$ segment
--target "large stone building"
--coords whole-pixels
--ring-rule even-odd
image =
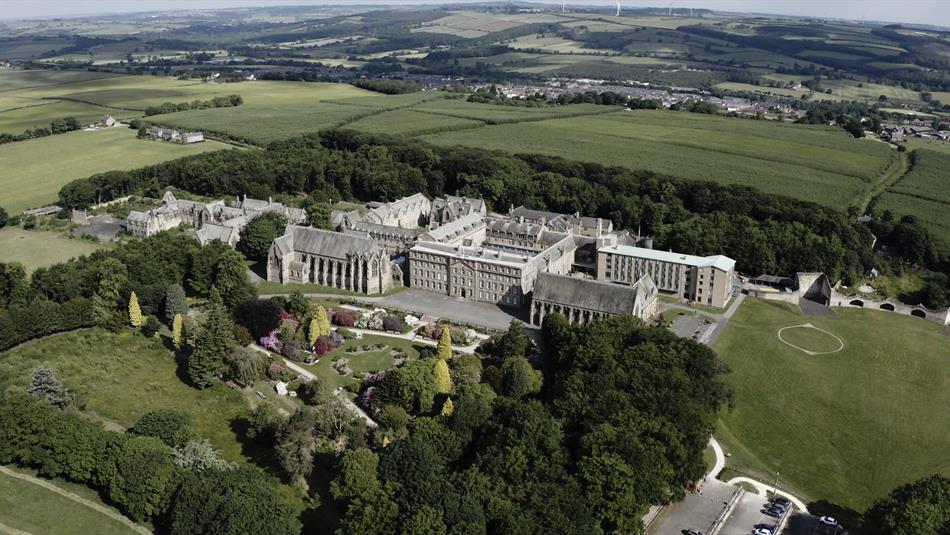
[[[130,211],[126,224],[128,232],[137,236],[150,236],[162,231],[172,229],[184,224],[193,228],[193,234],[203,245],[216,239],[233,246],[238,242],[241,229],[255,218],[266,213],[278,213],[285,216],[291,224],[306,222],[306,213],[304,209],[293,208],[271,200],[264,201],[245,197],[229,206],[221,199],[209,203],[177,199],[173,193],[169,191],[163,195],[163,205],[145,212],[137,211]]]
[[[472,214],[486,215],[486,206],[483,199],[447,195],[446,197],[433,199],[428,224],[430,228],[435,228],[463,217]]]
[[[529,209],[522,206],[509,209],[508,218],[522,222],[535,223],[543,225],[550,230],[595,238],[613,232],[613,223],[609,220],[582,216],[578,213],[570,214],[562,214],[545,211]]]
[[[618,244],[616,235],[607,235],[597,239],[597,280],[632,285],[648,274],[660,291],[687,300],[716,307],[724,307],[732,297],[735,261],[723,255],[697,256]]]
[[[613,284],[575,277],[543,273],[538,276],[533,295],[530,312],[530,323],[541,326],[546,315],[553,313],[559,313],[565,316],[570,323],[587,323],[610,316],[629,314],[646,321],[652,318],[657,312],[658,289],[647,274],[630,286]]]
[[[420,192],[411,196],[387,203],[370,203],[371,210],[362,216],[362,221],[387,226],[415,229],[427,223],[431,210],[431,201]]]
[[[374,294],[385,292],[393,287],[394,274],[389,256],[374,240],[364,236],[353,235],[288,224],[285,234],[274,241],[268,251],[267,276],[268,281],[284,283],[303,283],[310,282],[361,293]]]

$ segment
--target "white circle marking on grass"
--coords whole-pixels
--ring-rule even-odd
[[[810,323],[806,323],[804,324],[787,326],[780,329],[777,334],[779,340],[789,346],[799,350],[809,355],[820,355],[836,353],[844,349],[845,345],[842,339],[833,333],[817,327]],[[831,351],[817,352],[808,350],[798,346],[786,340],[782,337],[782,333],[787,329],[792,329],[794,328],[808,328],[816,330],[826,334],[836,339],[839,343],[839,347]]]

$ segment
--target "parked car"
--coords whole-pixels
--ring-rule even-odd
[[[832,517],[828,516],[823,516],[819,518],[819,520],[822,524],[830,526],[837,526],[838,524],[837,520]]]
[[[780,509],[784,511],[788,510],[789,506],[790,505],[772,502],[771,503],[766,506],[766,507],[774,509]]]
[[[686,529],[681,532],[685,535],[703,535],[705,534],[701,531],[693,529]]]
[[[788,505],[791,503],[789,499],[782,496],[777,496],[773,498],[774,502]]]
[[[772,531],[764,529],[757,529],[752,532],[752,535],[772,535]]]
[[[772,509],[767,509],[762,512],[766,515],[777,519],[782,517],[783,516],[783,512]]]
[[[777,527],[776,524],[770,524],[762,523],[754,526],[755,530],[765,530],[769,532],[770,534],[774,532]]]

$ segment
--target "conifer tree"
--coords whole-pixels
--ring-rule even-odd
[[[110,257],[102,261],[96,273],[98,280],[98,288],[92,299],[93,315],[97,324],[101,326],[109,324],[113,316],[118,310],[120,303],[120,294],[128,279],[127,267],[118,260]]]
[[[442,329],[436,351],[437,358],[444,360],[448,359],[452,357],[452,345],[451,334],[449,326],[445,325]]]
[[[136,328],[141,327],[145,322],[145,318],[142,313],[139,304],[136,293],[133,291],[131,293],[128,305],[129,320],[131,325]]]
[[[168,322],[172,322],[175,316],[180,314],[185,315],[189,310],[184,289],[179,284],[170,284],[166,290],[165,303],[165,317]]]
[[[213,287],[206,317],[201,325],[194,343],[194,350],[188,359],[187,372],[190,380],[199,388],[209,387],[225,366],[225,358],[236,343],[232,333],[233,323],[229,314],[225,308],[220,293]]]
[[[447,398],[444,403],[441,411],[441,415],[446,417],[451,416],[454,412],[454,406],[451,398]]]
[[[315,315],[315,319],[317,319],[319,323],[319,336],[329,336],[331,333],[331,327],[328,315],[324,307],[322,306],[318,306]]]
[[[176,350],[181,350],[184,344],[183,322],[181,314],[175,314],[172,324],[172,341]]]
[[[447,394],[451,392],[452,386],[451,378],[448,366],[446,360],[440,358],[435,361],[433,372],[435,379],[435,385],[437,393]]]

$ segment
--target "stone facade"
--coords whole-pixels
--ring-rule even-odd
[[[595,281],[576,277],[555,275],[545,273],[538,276],[531,304],[530,321],[533,325],[541,326],[546,315],[553,313],[559,313],[565,316],[570,323],[587,323],[610,316],[629,314],[646,321],[652,318],[657,312],[658,289],[648,274],[630,286],[620,285]]]
[[[545,211],[528,209],[523,206],[509,209],[508,219],[524,222],[543,225],[549,230],[579,235],[594,238],[613,232],[613,223],[609,220],[582,216],[578,213],[570,214],[562,214]]]
[[[649,275],[659,290],[680,298],[716,307],[724,307],[732,297],[735,261],[722,255],[704,257],[618,244],[614,235],[606,235],[597,240],[597,280],[632,285],[645,275]]]
[[[228,207],[222,199],[208,203],[178,199],[169,190],[163,197],[163,206],[144,212],[131,210],[126,222],[128,232],[137,236],[150,236],[159,232],[175,228],[183,224],[195,228],[193,235],[203,244],[218,239],[234,247],[238,241],[241,229],[250,221],[263,214],[275,212],[285,216],[289,222],[294,224],[306,221],[306,212],[302,209],[289,207],[269,199],[265,201],[245,197]]]
[[[411,196],[403,198],[393,202],[379,204],[371,202],[371,210],[362,216],[363,221],[381,225],[412,229],[422,226],[427,222],[431,209],[431,201],[420,192]]]
[[[448,195],[442,198],[433,199],[429,221],[429,228],[433,229],[445,224],[452,222],[460,218],[471,214],[486,215],[486,207],[483,199],[472,198]]]
[[[267,267],[267,280],[282,283],[313,283],[368,294],[382,293],[392,288],[394,283],[394,274],[388,254],[371,239],[365,236],[359,236],[288,224],[286,233],[274,241],[269,249]]]

